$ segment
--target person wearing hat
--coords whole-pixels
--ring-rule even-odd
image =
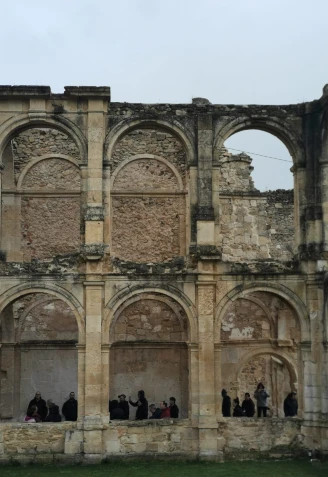
[[[126,400],[126,395],[122,394],[118,396],[119,400],[118,406],[123,410],[124,414],[124,420],[129,420],[129,404]]]
[[[298,407],[298,403],[296,397],[297,392],[290,392],[284,401],[284,409],[285,417],[292,417],[297,416]]]

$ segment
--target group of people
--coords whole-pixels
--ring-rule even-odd
[[[160,401],[159,408],[152,404],[148,406],[148,402],[145,396],[145,392],[141,389],[138,393],[138,398],[134,403],[130,396],[128,402],[126,399],[126,395],[122,394],[118,396],[118,400],[113,400],[109,401],[109,406],[110,420],[128,420],[130,416],[130,411],[129,404],[136,408],[135,420],[157,419],[172,418],[179,418],[179,409],[176,404],[176,400],[174,397],[170,397],[169,406],[166,401]]]
[[[51,422],[61,422],[62,418],[60,413],[59,406],[54,403],[50,398],[47,402],[41,397],[41,393],[37,391],[34,398],[30,401],[28,407],[24,422],[30,423]],[[66,421],[76,421],[78,414],[78,402],[75,398],[75,393],[71,392],[67,401],[63,404],[62,409],[62,413]]]
[[[241,405],[238,396],[233,401],[233,417],[253,417],[255,413],[255,403],[251,398],[250,393],[247,392]],[[268,405],[268,398],[270,397],[263,384],[260,381],[254,393],[254,397],[257,405],[257,417],[267,417]],[[297,416],[298,404],[295,391],[289,393],[284,402],[284,409],[285,417],[292,417]],[[231,417],[231,399],[228,395],[227,391],[224,388],[221,393],[223,399],[222,402],[222,413],[223,417]]]

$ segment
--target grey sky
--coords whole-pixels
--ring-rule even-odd
[[[1,56],[1,84],[38,84],[50,85],[53,92],[62,92],[64,85],[111,85],[113,101],[144,102],[166,102],[189,103],[192,97],[206,97],[213,103],[237,103],[287,104],[313,100],[321,96],[322,88],[328,81],[328,36],[327,32],[328,2],[324,0],[79,0],[17,0],[10,2],[1,0],[0,52]],[[287,151],[279,141],[264,133],[249,131],[234,136],[228,140],[230,147],[290,159]],[[258,174],[254,175],[256,184],[261,190],[280,187],[291,187],[292,177],[289,171],[290,164],[261,158],[256,160],[255,165]]]

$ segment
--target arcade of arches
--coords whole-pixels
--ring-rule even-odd
[[[316,102],[286,107],[213,105],[200,97],[185,105],[147,105],[111,102],[108,87],[66,87],[63,95],[52,94],[49,87],[0,87],[0,457],[11,459],[13,454],[32,455],[100,456],[168,453],[215,460],[248,452],[301,452],[312,446],[328,453],[328,356],[326,311],[328,252],[328,147],[327,125],[328,91]],[[234,134],[249,129],[257,129],[271,133],[284,143],[293,159],[294,190],[257,191],[252,180],[252,159],[245,153],[233,155],[224,148],[225,141]],[[178,421],[134,423],[135,409],[130,408],[130,422],[109,422],[108,401],[122,393],[135,399],[138,389],[144,389],[150,404],[175,396],[181,413]],[[61,407],[72,390],[78,397],[78,422],[57,425],[37,424],[33,427],[22,423],[28,402],[37,391]],[[269,394],[270,419],[222,419],[222,388],[233,398],[253,394],[258,382],[263,382]],[[284,419],[283,401],[290,391],[297,391],[299,410],[296,419]]]

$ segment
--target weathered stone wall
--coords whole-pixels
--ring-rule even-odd
[[[188,401],[189,397],[188,388],[189,377],[188,362],[188,351],[186,346],[154,345],[135,346],[131,343],[128,347],[113,347],[111,353],[111,370],[110,399],[117,399],[118,394],[125,393],[127,396],[132,395],[132,399],[136,401],[138,390],[144,390],[149,403],[155,403],[158,408],[159,402],[164,400],[168,401],[171,396],[175,396],[180,412],[180,417],[188,417]],[[130,420],[135,418],[136,408],[130,407]]]
[[[213,444],[208,447],[208,453],[218,460],[291,457],[297,455],[306,455],[307,449],[313,449],[314,444],[313,429],[304,427],[299,419],[272,419],[228,418],[219,422],[217,428],[212,429]],[[199,458],[199,442],[202,437],[202,430],[192,426],[188,420],[163,420],[134,423],[121,422],[105,424],[101,433],[102,451],[97,459],[126,456],[171,457]],[[0,424],[0,462],[64,462],[68,463],[88,461],[88,457],[83,455],[84,446],[88,445],[85,439],[89,431],[78,430],[76,423],[63,423],[59,424]],[[97,462],[95,454],[92,459]]]
[[[30,168],[26,174],[23,181],[22,188],[27,189],[56,190],[60,189],[69,190],[74,190],[79,191],[81,186],[80,182],[80,174],[78,169],[75,165],[68,161],[62,159],[54,158],[40,161]]]
[[[163,130],[159,127],[158,129],[136,129],[123,136],[116,145],[111,159],[114,170],[123,161],[130,158],[135,155],[140,154],[153,154],[164,158],[171,162],[184,178],[186,174],[186,153],[180,140],[165,130]]]
[[[56,255],[77,252],[80,247],[80,199],[60,197],[54,198],[24,197],[22,200],[21,243],[24,261],[29,261],[33,258],[42,259],[50,258]]]
[[[280,195],[278,190],[277,192],[264,193],[259,196],[229,196],[229,194],[222,196],[220,200],[220,240],[222,245],[223,261],[245,261],[271,259],[283,261],[291,260],[296,252],[295,246],[294,225],[293,191],[283,191]]]
[[[137,262],[163,262],[176,256],[180,256],[180,234],[184,235],[184,231],[181,226],[181,215],[184,210],[183,200],[180,198],[168,197],[114,197],[112,200],[113,216],[112,237],[112,255],[121,259]]]
[[[224,148],[221,149],[219,162],[220,168],[219,167],[220,172],[219,181],[220,192],[226,193],[239,191],[240,192],[255,191],[254,183],[251,174],[253,168],[251,165],[252,161],[251,157],[244,153],[233,155]]]
[[[272,335],[270,323],[267,315],[263,309],[259,304],[246,299],[238,299],[230,305],[230,306],[222,319],[221,332],[221,340],[238,339],[255,339],[270,338]]]
[[[14,164],[15,178],[17,180],[21,171],[30,160],[44,155],[55,154],[63,154],[79,159],[79,151],[74,141],[65,134],[56,130],[47,128],[32,128],[17,134],[12,141],[12,145]]]
[[[134,341],[138,340],[153,341],[181,341],[187,339],[187,327],[185,314],[182,308],[177,306],[172,300],[167,299],[167,303],[145,296],[141,295],[139,300],[127,306],[120,314],[114,326],[114,341]]]
[[[151,190],[164,190],[175,191],[179,189],[177,178],[171,168],[161,161],[154,159],[148,158],[144,159],[134,160],[123,167],[118,173],[115,178],[113,188],[121,190],[136,190],[144,192]]]
[[[53,459],[54,455],[59,455],[64,454],[65,448],[65,442],[66,432],[71,433],[76,427],[76,423],[71,422],[57,425],[49,424],[0,424],[0,462],[12,460],[20,463],[37,462],[49,462]]]

